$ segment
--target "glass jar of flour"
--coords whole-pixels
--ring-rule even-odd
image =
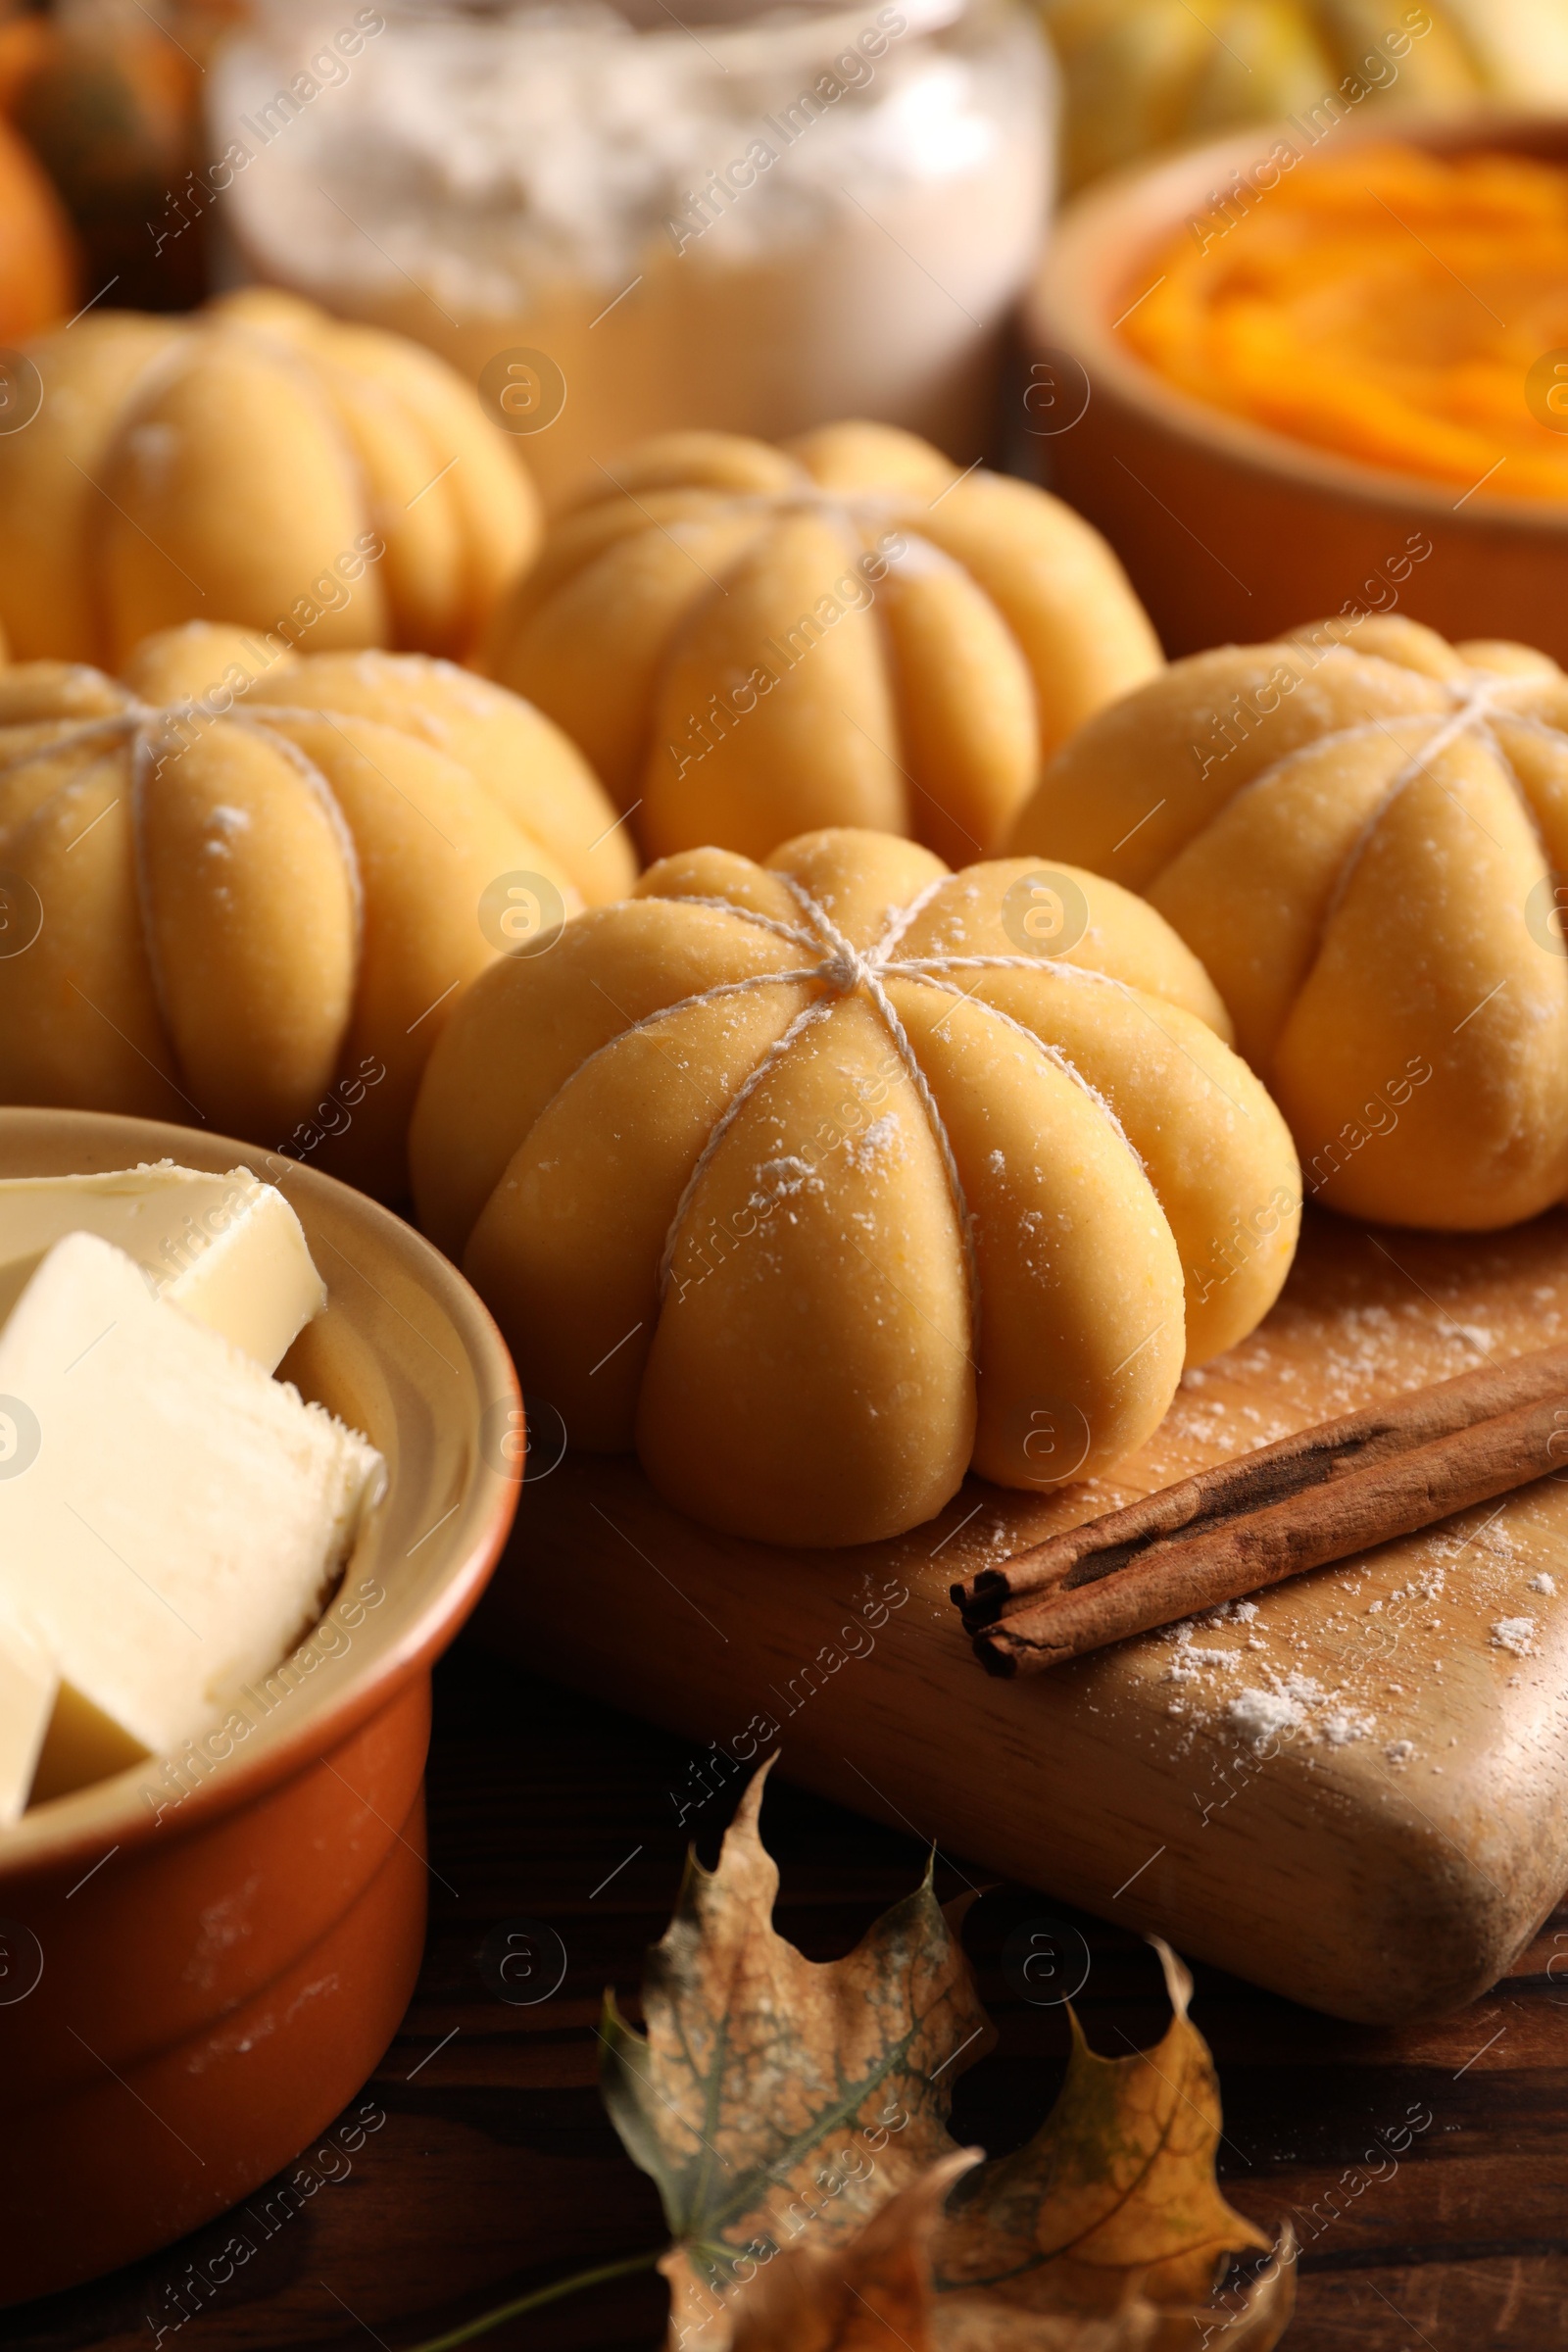
[[[986,446],[1001,331],[1039,246],[1050,202],[1054,86],[1041,35],[1017,0],[873,0],[766,10],[740,0],[567,0],[505,10],[361,6],[330,0],[271,0],[222,54],[212,76],[208,131],[231,248],[242,273],[294,288],[342,315],[397,328],[436,348],[481,388],[553,496],[645,433],[710,425],[775,438],[840,416],[875,416],[918,430],[965,465]]]

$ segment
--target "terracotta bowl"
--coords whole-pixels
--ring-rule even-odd
[[[1172,657],[1230,641],[1254,642],[1352,604],[1403,611],[1451,637],[1517,637],[1568,662],[1568,502],[1508,500],[1383,470],[1296,442],[1192,399],[1147,366],[1111,327],[1157,276],[1156,257],[1193,218],[1210,213],[1210,194],[1266,159],[1282,137],[1303,146],[1300,129],[1262,126],[1104,182],[1064,213],[1026,307],[1025,331],[1036,358],[1035,425],[1062,424],[1038,440],[1052,483],[1112,540]],[[1568,121],[1487,110],[1440,118],[1370,110],[1341,122],[1318,150],[1341,155],[1356,144],[1397,137],[1441,154],[1492,147],[1568,161]],[[1407,571],[1392,607],[1388,567],[1422,533],[1433,551]]]
[[[199,1747],[35,1807],[0,1838],[0,2304],[36,2296],[104,2272],[174,2239],[243,2197],[303,2148],[364,2082],[397,2029],[420,1964],[426,1905],[422,1778],[429,1732],[431,1667],[476,1600],[509,1531],[518,1492],[505,1440],[520,1403],[509,1355],[485,1308],[456,1270],[398,1217],[335,1181],[241,1144],[169,1125],[86,1112],[0,1108],[0,1175],[106,1170],[167,1155],[191,1166],[275,1175],[299,1214],[330,1295],[327,1311],[302,1335],[279,1371],[368,1435],[387,1457],[390,1483],[320,1623],[273,1677],[248,1687],[238,1727]]]

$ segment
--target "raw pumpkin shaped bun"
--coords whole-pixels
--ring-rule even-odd
[[[507,435],[484,412],[474,391],[438,358],[399,336],[338,321],[292,296],[257,288],[224,297],[186,319],[96,311],[25,347],[43,381],[42,408],[25,430],[0,437],[0,612],[19,659],[51,657],[118,667],[146,635],[188,619],[222,619],[280,634],[314,652],[383,644],[462,658],[475,645],[498,598],[538,546],[538,501]]]
[[[850,423],[826,427],[781,449],[726,433],[695,431],[655,438],[621,458],[588,500],[554,525],[539,564],[498,614],[485,666],[567,729],[633,822],[649,858],[712,843],[762,858],[781,841],[813,826],[855,824],[915,837],[955,865],[995,854],[1046,759],[1085,717],[1160,667],[1158,642],[1114,555],[1093,527],[1044,490],[982,470],[962,474],[932,447],[896,428]]]
[[[1283,1120],[1223,1038],[1228,1023],[1201,967],[1151,908],[1094,875],[1065,876],[1086,898],[1087,927],[1064,956],[1034,955],[1012,912],[1040,870],[1030,861],[980,864],[952,875],[929,851],[883,834],[844,828],[796,839],[760,867],[722,850],[682,853],[648,872],[629,901],[576,919],[546,956],[496,965],[466,995],[429,1060],[411,1132],[411,1166],[420,1222],[472,1278],[502,1324],[526,1389],[558,1408],[574,1446],[637,1452],[659,1492],[698,1519],[767,1542],[838,1546],[917,1526],[949,1500],[969,1468],[1005,1486],[1045,1488],[1102,1469],[1146,1440],[1165,1411],[1182,1371],[1248,1333],[1277,1296],[1295,1246],[1299,1178]]]
[[[560,732],[503,689],[428,657],[360,654],[295,659],[241,631],[190,625],[150,640],[128,663],[125,684],[86,667],[36,662],[0,671],[0,863],[14,914],[34,936],[0,958],[0,1101],[206,1121],[394,1198],[405,1190],[404,1135],[423,1063],[459,995],[508,943],[505,924],[480,919],[485,892],[520,880],[540,906],[570,913],[625,891],[635,867],[600,788]]]
[[[1557,881],[1568,866],[1568,678],[1546,656],[1496,641],[1454,646],[1400,616],[1317,623],[1280,644],[1228,648],[1188,659],[1089,724],[1056,759],[1016,830],[1014,849],[1078,861],[1144,893],[1202,959],[1234,1017],[1239,1046],[1290,1119],[1309,1197],[1355,1215],[1436,1229],[1490,1230],[1534,1215],[1568,1192],[1568,964]]]

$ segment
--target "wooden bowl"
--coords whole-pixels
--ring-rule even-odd
[[[1112,327],[1158,276],[1157,256],[1232,178],[1265,160],[1282,137],[1303,146],[1298,126],[1258,127],[1100,185],[1064,213],[1025,309],[1025,332],[1037,364],[1029,403],[1052,484],[1111,539],[1172,657],[1227,642],[1262,642],[1291,627],[1354,606],[1402,611],[1452,638],[1516,637],[1568,663],[1568,502],[1508,499],[1384,470],[1294,441],[1195,400],[1149,368]],[[1553,161],[1568,161],[1568,121],[1489,110],[1443,118],[1368,111],[1339,122],[1324,153],[1397,137],[1439,154],[1494,147]],[[1433,552],[1391,580],[1417,534]]]
[[[238,2201],[304,2148],[364,2082],[399,2026],[421,1959],[426,1903],[422,1775],[428,1740],[431,1667],[478,1597],[513,1520],[518,1487],[506,1445],[519,1401],[509,1355],[488,1312],[456,1270],[398,1217],[333,1180],[239,1143],[159,1123],[86,1112],[0,1108],[0,1175],[115,1169],[167,1155],[194,1167],[273,1175],[298,1212],[329,1293],[328,1310],[302,1334],[279,1373],[369,1435],[388,1460],[389,1484],[319,1624],[275,1675],[249,1686],[226,1729],[205,1744],[34,1808],[0,1838],[0,2069],[7,2126],[0,2138],[0,2304],[42,2295],[153,2251]]]

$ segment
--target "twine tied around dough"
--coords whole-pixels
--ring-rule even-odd
[[[1451,744],[1470,731],[1491,737],[1488,721],[1500,691],[1507,683],[1518,683],[1501,674],[1477,671],[1469,673],[1465,681],[1445,681],[1454,706],[1446,719],[1440,720],[1434,737],[1397,771],[1390,787],[1391,793],[1399,791]]]
[[[121,710],[81,720],[0,766],[0,782],[35,764],[84,749],[98,739],[109,750],[127,743],[131,758],[131,814],[137,887],[146,937],[152,939],[145,841],[147,795],[161,764],[155,757],[169,740],[171,721],[195,722],[203,730],[221,723],[261,739],[283,757],[307,785],[326,820],[342,858],[352,902],[356,962],[363,937],[364,898],[360,861],[353,836],[326,774],[283,730],[287,724],[323,723],[332,726],[361,758],[368,758],[342,725],[343,718],[366,719],[367,713],[270,704],[198,714],[192,700],[157,707],[128,694]],[[152,956],[154,985],[162,999],[162,985]],[[190,745],[181,742],[171,756],[176,760]],[[369,720],[372,724],[397,726],[397,720]],[[80,779],[66,775],[57,789]]]
[[[146,840],[148,791],[159,771],[155,757],[168,740],[171,720],[193,721],[197,714],[192,700],[157,707],[128,694],[120,710],[87,718],[0,766],[0,782],[33,764],[81,749],[99,739],[107,750],[129,744],[131,770],[131,831],[134,879],[153,993],[167,1038],[172,1039],[176,1031],[156,945]],[[277,752],[302,779],[322,813],[341,858],[350,899],[353,964],[357,970],[363,947],[365,915],[364,888],[357,845],[325,772],[283,730],[287,724],[323,723],[332,726],[361,758],[368,759],[340,722],[345,718],[366,718],[366,713],[266,704],[203,714],[197,722],[203,729],[221,723],[261,739]],[[172,756],[176,760],[189,746],[182,742]],[[60,787],[80,779],[67,774]]]
[[[825,906],[789,874],[776,875],[800,906],[805,928],[717,898],[684,893],[664,903],[699,906],[734,916],[815,954],[817,960],[802,966],[720,984],[679,1000],[619,1032],[609,1046],[684,1010],[769,986],[822,983],[828,991],[797,1014],[748,1074],[716,1120],[676,1202],[660,1261],[657,1290],[662,1300],[668,1290],[680,1231],[708,1168],[746,1104],[796,1041],[849,996],[862,992],[879,1014],[920,1103],[939,1155],[956,1215],[964,1262],[972,1337],[979,1331],[980,1290],[974,1221],[946,1124],[910,1039],[884,984],[890,979],[908,980],[947,993],[961,1003],[971,994],[951,984],[951,973],[994,969],[1041,970],[1134,997],[1124,982],[1086,966],[1036,956],[948,956],[894,959],[894,950],[919,915],[954,876],[945,873],[932,881],[892,918],[881,939],[859,951],[836,925]],[[986,999],[985,1011],[1014,1033],[1090,1096],[1140,1167],[1143,1163],[1111,1105],[1063,1052]]]
[[[1358,863],[1378,828],[1401,794],[1422,774],[1446,794],[1448,788],[1432,772],[1432,763],[1456,741],[1473,734],[1489,748],[1523,799],[1513,766],[1492,726],[1494,716],[1506,716],[1512,724],[1568,746],[1564,732],[1528,711],[1509,709],[1505,700],[1510,693],[1527,694],[1546,681],[1533,674],[1470,669],[1460,679],[1430,679],[1450,698],[1449,712],[1406,711],[1358,720],[1290,748],[1246,782],[1235,797],[1253,793],[1273,782],[1292,761],[1306,754],[1381,732],[1396,742],[1395,726],[1430,724],[1433,734],[1396,768],[1364,820],[1340,867],[1323,920],[1325,931],[1342,904]]]
[[[893,959],[897,944],[952,876],[937,877],[892,919],[882,937],[865,951],[858,950],[833,921],[826,908],[792,876],[778,875],[801,908],[805,929],[717,898],[683,893],[671,903],[702,906],[728,914],[818,954],[812,964],[719,985],[677,1001],[617,1034],[611,1044],[675,1014],[733,995],[770,986],[818,982],[831,991],[799,1012],[742,1082],[715,1123],[683,1188],[669,1224],[659,1266],[658,1293],[662,1300],[668,1290],[681,1229],[707,1170],[741,1111],[799,1037],[846,996],[862,991],[878,1011],[919,1101],[936,1146],[955,1209],[964,1259],[972,1333],[979,1330],[980,1292],[974,1221],[940,1107],[884,983],[890,979],[909,980],[962,999],[973,993],[952,986],[950,975],[961,971],[1030,969],[1116,989],[1131,1002],[1141,1002],[1128,985],[1091,967],[1036,956],[956,956]],[[1502,695],[1540,683],[1527,676],[1473,670],[1463,682],[1443,681],[1454,702],[1451,712],[1437,719],[1435,735],[1398,768],[1364,829],[1364,840],[1396,797],[1451,743],[1472,730],[1491,737],[1489,721]],[[1110,1103],[1065,1054],[987,999],[986,1012],[1016,1033],[1092,1098],[1140,1166],[1142,1160]],[[1380,718],[1335,732],[1348,736],[1387,726]],[[1256,788],[1282,762],[1273,762],[1247,789]],[[1542,727],[1526,713],[1513,712],[1517,724]]]

